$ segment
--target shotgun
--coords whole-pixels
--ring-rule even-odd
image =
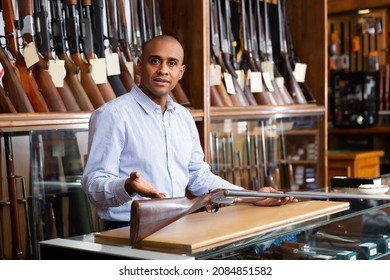
[[[88,97],[95,109],[96,109],[105,103],[105,101],[96,84],[93,78],[91,73],[92,69],[90,64],[84,60],[80,51],[80,45],[79,38],[80,34],[79,27],[80,29],[79,22],[77,4],[77,0],[64,0],[65,19],[66,25],[66,35],[69,47],[69,51],[71,58],[80,71],[80,80],[83,87],[88,96]]]
[[[90,53],[94,51],[98,58],[107,59],[106,51],[117,54],[118,60],[120,67],[120,74],[107,75],[107,79],[117,97],[124,94],[128,91],[123,84],[121,76],[128,69],[123,69],[121,65],[123,61],[122,55],[118,47],[116,24],[116,19],[114,3],[111,0],[105,7],[103,0],[94,0],[93,3],[90,1],[82,1],[82,5],[87,7],[79,9],[87,9],[88,5],[91,13],[89,17],[86,10],[84,13],[88,16],[84,17],[90,20],[91,31],[93,35],[94,50],[91,50]],[[104,25],[107,25],[107,37],[104,34]],[[106,38],[108,38],[109,44],[108,48],[105,44]],[[106,16],[104,16],[103,10],[106,9]]]
[[[134,59],[135,59],[141,56],[142,49],[142,45],[143,45],[141,36],[140,25],[138,14],[138,0],[129,0],[129,8],[131,17],[131,21],[130,26],[131,26],[130,33],[130,37],[132,37],[132,40],[130,40],[130,48]],[[134,63],[134,80],[136,84],[140,84],[140,75],[139,70],[136,63]]]
[[[94,46],[94,32],[92,25],[92,5],[91,0],[78,0],[79,7],[78,12],[79,12],[80,28],[81,43],[83,48],[83,52],[85,57],[90,65],[92,60],[97,59]],[[108,81],[101,82],[96,83],[99,90],[103,98],[107,102],[116,98],[116,95],[112,87]],[[99,71],[106,71],[106,69],[99,69]]]
[[[200,209],[205,208],[207,212],[217,212],[221,205],[233,205],[237,203],[248,203],[269,198],[278,198],[293,197],[299,199],[306,199],[310,200],[315,199],[324,200],[333,199],[354,200],[369,199],[378,200],[390,200],[390,195],[355,194],[347,193],[325,192],[316,191],[300,192],[271,193],[245,190],[238,190],[218,189],[192,199],[185,197],[155,199],[137,200],[133,201],[131,206],[130,239],[133,244],[138,242],[168,225],[183,217]]]
[[[234,92],[227,90],[230,95],[235,106],[248,106],[249,103],[237,80],[238,76],[231,62],[231,53],[229,44],[230,36],[227,34],[230,34],[230,30],[226,30],[225,19],[222,10],[221,0],[216,0],[217,12],[218,23],[218,27],[219,31],[218,32],[220,43],[221,52],[221,56],[223,63],[225,67],[225,73],[231,76]],[[225,85],[228,83],[225,77]]]
[[[245,59],[248,64],[249,68],[251,72],[261,72],[260,62],[258,51],[258,46],[257,37],[255,29],[253,15],[252,3],[250,0],[248,4],[249,23],[246,8],[245,1],[243,0],[241,3],[241,20],[242,30],[243,44],[244,48],[243,49]],[[261,79],[257,82],[261,84],[261,91],[253,92],[253,95],[259,105],[279,105],[279,103],[272,94],[267,88],[265,84],[263,76],[261,74]],[[254,84],[254,80],[250,82]]]
[[[64,61],[66,72],[65,80],[74,96],[79,106],[82,111],[93,111],[94,108],[78,77],[79,69],[69,57],[67,53],[66,46],[64,24],[63,12],[61,0],[50,0],[51,18],[51,25],[53,41],[56,56],[60,59]]]
[[[283,121],[281,118],[280,123],[280,134],[281,156],[281,162],[279,163],[280,177],[280,186],[281,188],[286,190],[290,190],[294,188],[294,173],[292,164],[288,161],[287,156],[286,150],[284,132]]]
[[[1,92],[2,100],[2,104],[7,108],[3,108],[3,112],[7,112],[11,113],[16,112],[33,112],[34,110],[32,105],[25,92],[19,79],[16,74],[15,70],[10,61],[5,50],[0,46],[0,62],[4,70],[3,83],[2,94]]]
[[[9,96],[15,107],[18,112],[48,112],[49,110],[45,100],[40,92],[39,88],[33,76],[31,68],[27,68],[25,60],[19,50],[17,39],[17,30],[15,26],[15,20],[13,4],[13,0],[2,0],[2,11],[4,23],[5,37],[7,40],[7,47],[4,51],[5,54],[10,54],[15,61],[12,71],[10,67],[12,64],[6,59],[1,55],[3,67],[5,68],[4,81],[5,91],[9,93]],[[17,81],[19,79],[21,86],[29,101],[28,103],[25,98]],[[16,77],[18,77],[16,73],[19,73],[19,78]]]
[[[235,3],[230,3],[230,0],[225,0],[224,4],[225,8],[225,20],[227,44],[229,50],[230,56],[230,62],[235,74],[237,75],[237,84],[236,88],[239,87],[236,91],[241,90],[249,105],[254,106],[258,105],[257,102],[249,88],[248,80],[244,81],[241,85],[238,81],[238,73],[244,72],[238,66],[236,46],[237,42],[234,37],[232,25],[232,18],[231,5]],[[228,57],[225,58],[228,59]]]
[[[120,77],[127,91],[130,91],[135,83],[134,78],[135,68],[135,64],[131,48],[133,44],[133,37],[128,34],[128,21],[130,25],[130,31],[132,28],[132,19],[127,21],[125,11],[125,5],[123,0],[118,0],[118,6],[117,8],[119,21],[118,28],[118,40],[125,60],[120,60],[121,73]],[[130,14],[131,18],[134,16]],[[131,4],[131,1],[128,2]]]
[[[26,59],[27,48],[32,49],[31,53],[36,57],[35,60],[38,61],[31,66],[33,75],[37,83],[49,109],[52,112],[66,112],[67,109],[63,100],[60,94],[54,84],[51,76],[48,70],[48,63],[41,54],[37,50],[33,50],[33,46],[37,46],[34,38],[35,32],[33,17],[33,4],[32,0],[24,1],[19,0],[18,5],[20,16],[20,30],[24,43],[24,55]]]
[[[274,90],[277,96],[282,100],[284,105],[290,105],[295,103],[292,97],[286,88],[284,79],[277,68],[274,62],[273,53],[273,46],[271,37],[270,24],[268,14],[268,5],[267,1],[263,1],[263,15],[262,20],[263,18],[264,32],[264,48],[262,57],[265,59],[262,62],[263,70],[268,72],[271,77],[271,82]],[[263,67],[267,65],[269,67]]]
[[[210,0],[210,29],[211,55],[211,60],[212,66],[219,65],[222,73],[227,71],[222,59],[220,50],[218,30],[217,29],[216,3],[212,0]],[[235,98],[231,98],[227,92],[226,89],[222,83],[222,78],[217,76],[219,74],[215,72],[213,79],[218,81],[211,85],[210,96],[212,102],[212,106],[226,106],[230,107],[234,105],[232,100],[237,101],[236,105],[240,105],[239,99]]]
[[[35,33],[36,43],[40,54],[43,56],[43,60],[48,64],[50,60],[53,60],[53,57],[51,53],[51,48],[50,44],[51,34],[49,33],[48,12],[47,8],[48,0],[34,0],[34,13],[33,13],[35,21]],[[63,80],[63,86],[57,86],[58,92],[68,112],[73,112],[81,110],[71,89],[65,80]],[[29,10],[24,12],[27,14],[24,16],[32,17],[32,10]],[[40,77],[40,79],[44,79],[49,78],[45,75]],[[24,8],[28,5],[23,5]]]
[[[297,82],[295,78],[289,61],[287,45],[286,37],[286,33],[284,19],[284,14],[283,14],[281,1],[278,1],[277,5],[278,13],[279,36],[280,48],[280,57],[282,70],[285,81],[286,86],[290,94],[293,98],[296,104],[307,104],[308,102],[305,97],[303,93],[301,88]]]

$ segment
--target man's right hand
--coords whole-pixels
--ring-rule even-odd
[[[126,180],[125,187],[126,191],[130,195],[135,192],[140,195],[144,197],[155,198],[166,198],[166,194],[158,192],[158,191],[145,180],[142,178],[141,174],[137,171],[133,172],[131,172],[130,177]]]

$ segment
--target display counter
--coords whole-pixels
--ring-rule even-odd
[[[108,232],[95,233],[64,239],[55,239],[40,241],[40,259],[352,259],[384,259],[389,258],[390,246],[390,192],[386,192],[384,200],[370,199],[346,199],[309,200],[278,207],[262,207],[248,206],[259,215],[257,224],[245,228],[245,224],[250,223],[251,218],[244,219],[239,217],[243,222],[237,223],[234,208],[242,205],[224,207],[227,214],[221,222],[216,218],[207,218],[215,221],[214,227],[207,222],[200,219],[205,213],[195,213],[182,218],[192,222],[187,224],[189,230],[197,233],[190,239],[196,244],[196,236],[201,236],[205,233],[219,237],[208,245],[191,250],[179,251],[173,247],[158,245],[149,241],[160,238],[166,232],[184,222],[179,220],[145,239],[147,243],[130,245],[130,230],[125,228]],[[357,194],[357,189],[342,188],[344,189],[328,189],[332,193],[346,193]],[[308,203],[316,205],[306,209],[302,210]],[[183,231],[179,234],[185,237],[190,235]],[[230,230],[222,229],[230,224]],[[178,237],[172,236],[175,241],[179,242]],[[236,236],[230,232],[239,232]],[[222,241],[224,235],[228,236]],[[207,213],[208,217],[213,214]]]

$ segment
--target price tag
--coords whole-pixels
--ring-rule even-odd
[[[97,58],[95,59],[90,59],[89,61],[91,65],[92,71],[91,69],[91,74],[96,84],[102,84],[107,83],[107,71],[106,62],[105,58]]]
[[[241,89],[244,89],[245,87],[245,74],[243,70],[236,70],[235,72],[237,75],[237,80],[239,85]]]
[[[306,72],[307,66],[307,64],[300,63],[296,63],[295,66],[295,70],[294,68],[293,74],[297,82],[304,83],[305,79]]]
[[[259,93],[263,92],[262,75],[262,73],[260,72],[250,72],[250,86],[251,92],[255,93]]]
[[[261,65],[263,73],[269,73],[269,78],[270,80],[274,80],[274,66],[272,61],[265,61],[261,62]]]
[[[229,93],[227,94],[236,94],[236,93],[233,82],[232,75],[229,73],[224,73],[224,80],[227,92]]]
[[[29,68],[33,65],[37,63],[39,60],[39,58],[37,50],[34,42],[31,42],[25,46],[23,54],[24,56],[27,68]]]
[[[65,62],[64,60],[57,59],[55,60],[49,60],[49,66],[48,70],[50,75],[51,75],[54,85],[59,88],[62,88],[64,84],[64,79],[66,75]]]
[[[131,75],[131,76],[134,80],[134,62],[132,61],[126,61],[125,66],[126,64],[126,67]]]
[[[221,69],[220,65],[216,64],[211,64],[210,67],[210,86],[219,85],[221,84]]]
[[[282,77],[277,77],[276,76],[275,81],[277,85],[280,89],[283,89],[284,85],[284,78]]]
[[[274,87],[273,87],[269,73],[270,72],[264,72],[262,73],[264,80],[264,82],[268,90],[268,91],[273,92],[274,92]]]
[[[120,70],[119,58],[117,53],[109,52],[106,55],[106,56],[107,76],[120,75],[121,71]]]

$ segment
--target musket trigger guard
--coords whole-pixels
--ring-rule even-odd
[[[206,212],[209,213],[214,213],[219,211],[219,204],[217,203],[210,203],[206,205],[205,208]]]

